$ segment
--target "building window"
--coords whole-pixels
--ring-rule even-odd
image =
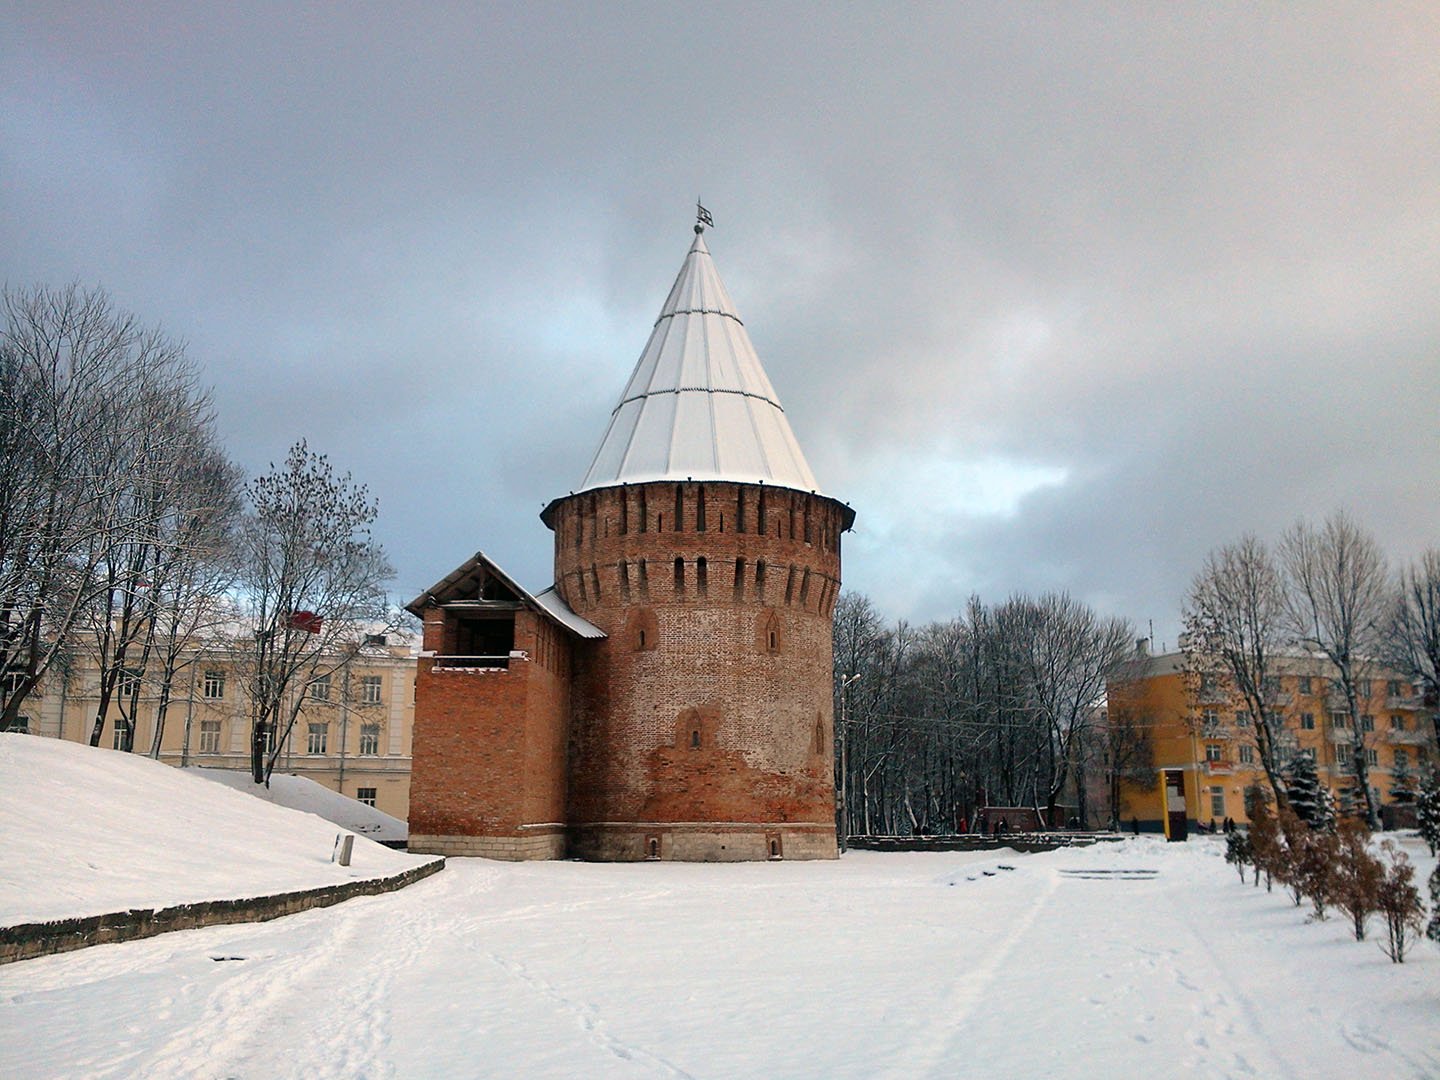
[[[1394,766],[1397,771],[1407,770],[1409,767],[1409,756],[1407,750],[1400,748],[1394,749]]]
[[[1336,729],[1344,729],[1348,727],[1348,715],[1343,712],[1332,712],[1330,715],[1330,722],[1332,727]]]
[[[327,674],[314,679],[309,686],[308,692],[310,699],[318,701],[330,701],[331,677]]]
[[[683,594],[685,588],[684,561],[683,557],[677,557],[674,561],[674,589],[677,594]]]
[[[1365,732],[1373,732],[1375,728],[1373,715],[1365,714],[1361,718],[1361,729]]]
[[[8,699],[18,693],[26,677],[24,672],[9,672],[4,676],[3,689],[4,698]],[[38,686],[36,693],[38,697]]]
[[[1303,730],[1315,730],[1315,717],[1313,713],[1301,713],[1300,721],[1300,725]]]
[[[373,808],[376,804],[377,789],[373,787],[361,787],[357,789],[357,801]]]
[[[1300,676],[1297,680],[1297,687],[1299,693],[1308,695],[1312,693],[1312,680],[1310,676]]]
[[[707,596],[708,586],[708,566],[707,559],[703,556],[696,558],[696,589],[698,594],[702,597]]]
[[[1207,744],[1205,750],[1207,762],[1218,762],[1222,760],[1222,748],[1217,744]]]
[[[1378,750],[1371,748],[1365,750],[1365,753],[1367,764],[1371,766],[1378,766]]]
[[[359,753],[363,756],[374,756],[379,754],[380,724],[361,724]]]
[[[123,723],[117,720],[114,725],[112,736],[112,748],[116,750],[121,750],[125,749],[126,743],[126,729]]]
[[[1387,692],[1389,696],[1394,697],[1403,696],[1408,693],[1408,687],[1400,680],[1392,679],[1387,682]]]
[[[1264,695],[1271,696],[1280,692],[1281,688],[1281,683],[1279,678],[1275,676],[1265,676],[1262,680],[1261,690]]]
[[[1254,764],[1254,747],[1247,745],[1241,745],[1238,750],[1239,760],[1241,764],[1250,765]]]
[[[368,705],[379,705],[382,700],[382,675],[364,675],[361,680],[361,703]]]
[[[118,698],[130,698],[138,692],[140,678],[138,673],[128,670],[121,672],[115,685],[115,693]]]
[[[1358,697],[1367,698],[1371,696],[1372,690],[1372,681],[1367,678],[1365,679],[1360,679],[1356,681],[1356,693]]]
[[[1342,775],[1350,775],[1352,772],[1352,764],[1348,747],[1342,747],[1337,751],[1336,768],[1338,773]]]
[[[312,723],[308,725],[307,753],[314,755],[327,753],[328,737],[328,725],[324,723]]]
[[[221,722],[217,720],[202,720],[200,725],[199,754],[216,754],[220,753],[221,733]]]
[[[1214,675],[1208,672],[1200,673],[1200,680],[1199,689],[1202,694],[1210,694],[1216,690],[1216,680]]]
[[[203,677],[202,696],[208,700],[216,700],[223,699],[225,687],[225,672],[209,670],[205,672]]]
[[[30,717],[23,714],[17,715],[10,725],[7,729],[9,732],[17,734],[32,734]]]
[[[1390,717],[1390,728],[1393,730],[1402,731],[1406,730],[1406,718],[1401,714],[1392,714]]]
[[[1235,722],[1237,727],[1246,728],[1250,727],[1250,713],[1244,709],[1236,712],[1236,718]]]
[[[701,734],[698,728],[692,728],[690,735],[690,748],[697,749],[701,748]]]
[[[1212,786],[1210,790],[1211,812],[1211,816],[1215,818],[1223,818],[1226,816],[1225,807],[1224,788],[1220,786]]]

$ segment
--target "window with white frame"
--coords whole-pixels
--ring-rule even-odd
[[[1370,748],[1365,750],[1366,761],[1369,766],[1378,766],[1378,749]]]
[[[1389,720],[1390,728],[1393,730],[1402,731],[1406,730],[1406,717],[1402,714],[1391,714]]]
[[[380,725],[377,723],[361,724],[360,735],[360,746],[359,753],[363,756],[373,756],[379,754],[380,732]]]
[[[138,673],[130,670],[124,670],[120,674],[115,684],[115,695],[119,698],[123,699],[131,697],[137,692],[140,679]]]
[[[5,674],[3,685],[4,697],[8,699],[18,692],[26,677],[23,672],[14,671]]]
[[[1240,746],[1238,751],[1239,757],[1240,764],[1251,765],[1254,763],[1254,747],[1247,744]]]
[[[1351,750],[1347,747],[1343,747],[1338,750],[1336,757],[1336,766],[1337,772],[1343,775],[1350,775],[1353,770],[1353,764],[1350,756]]]
[[[1211,816],[1217,818],[1224,818],[1226,815],[1225,806],[1224,789],[1220,786],[1212,786],[1210,789],[1211,811]]]
[[[331,681],[329,674],[315,678],[309,685],[308,693],[310,698],[317,701],[330,701]]]
[[[1218,762],[1222,760],[1222,748],[1217,744],[1207,744],[1205,748],[1206,758],[1207,762]]]
[[[221,746],[221,720],[202,720],[200,725],[199,746],[199,754],[216,754],[220,752]]]
[[[1367,698],[1371,696],[1372,688],[1372,681],[1368,678],[1356,680],[1356,693],[1358,697]]]
[[[1348,714],[1337,711],[1330,713],[1330,723],[1333,728],[1338,729],[1344,729],[1348,728],[1349,720]]]
[[[1306,712],[1301,714],[1300,719],[1300,727],[1304,730],[1315,730],[1315,717],[1313,713]]]
[[[1297,687],[1299,693],[1308,695],[1312,693],[1312,680],[1310,676],[1300,676],[1297,680]]]
[[[1219,723],[1219,714],[1217,710],[1212,708],[1208,708],[1202,711],[1202,726],[1206,729],[1214,729],[1218,727]]]
[[[378,675],[363,675],[361,681],[361,704],[375,705],[382,703],[382,691],[383,687],[382,676]]]
[[[202,696],[208,700],[216,700],[223,699],[225,690],[225,672],[217,670],[206,670],[203,677]]]
[[[32,734],[31,721],[29,716],[25,714],[21,714],[16,716],[7,729],[9,732],[19,734]]]
[[[307,753],[312,755],[323,754],[327,753],[328,739],[328,723],[311,722],[308,726]]]
[[[357,789],[357,800],[366,805],[373,807],[376,805],[376,801],[377,789],[373,787],[361,787]]]
[[[1389,696],[1396,697],[1403,696],[1408,693],[1408,686],[1400,680],[1392,679],[1387,681],[1387,691]]]
[[[1373,732],[1375,729],[1374,717],[1368,713],[1361,716],[1361,730],[1365,732]]]
[[[114,724],[112,735],[112,747],[116,750],[124,750],[126,743],[126,729],[122,721],[116,720]]]
[[[1235,722],[1237,727],[1246,728],[1250,727],[1250,713],[1246,710],[1241,710],[1236,712],[1236,718]]]

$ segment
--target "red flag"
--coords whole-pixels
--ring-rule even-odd
[[[323,621],[322,617],[314,612],[306,611],[292,611],[289,616],[288,622],[289,626],[307,633],[316,634],[321,632]]]

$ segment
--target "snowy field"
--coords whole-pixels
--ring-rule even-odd
[[[145,757],[32,736],[0,733],[0,925],[217,899],[252,897],[398,873],[426,860],[357,837],[350,868],[330,862],[339,827],[319,816],[291,810]]]
[[[1213,837],[1174,846],[1146,837],[1057,853],[852,853],[839,862],[717,865],[502,863],[454,858],[445,871],[405,890],[261,924],[190,931],[0,967],[0,1077],[399,1078],[434,1077],[985,1078],[1271,1077],[1297,1080],[1440,1077],[1440,950],[1424,942],[1404,966],[1392,965],[1373,942],[1355,943],[1340,919],[1313,923],[1283,895],[1240,884]],[[152,896],[178,899],[194,890],[170,856],[129,848],[133,877],[149,877]],[[267,818],[267,842],[312,871],[311,818],[246,799],[239,807],[291,815],[294,838]],[[144,837],[145,816],[84,806],[88,793],[75,793],[71,809],[108,836]],[[234,794],[187,777],[194,804],[174,811],[206,828],[242,830],[198,793]],[[4,878],[14,874],[17,820],[6,809]],[[1414,840],[1405,846],[1426,873],[1433,863]]]

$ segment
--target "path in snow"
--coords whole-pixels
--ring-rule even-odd
[[[1350,941],[1340,920],[1313,925],[1281,895],[1241,885],[1210,842],[1168,846],[1144,840],[1044,855],[854,853],[839,863],[700,865],[501,864],[467,859],[412,888],[258,926],[218,927],[0,968],[0,1076],[294,1077],[851,1077],[990,1076],[1440,1077],[1440,952],[1427,944],[1403,967],[1392,966],[1373,944]]]

